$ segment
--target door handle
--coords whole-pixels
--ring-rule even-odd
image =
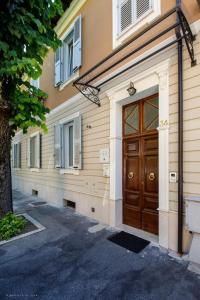
[[[154,181],[156,177],[155,174],[156,173],[151,172],[149,175],[149,179],[150,181]]]
[[[133,172],[129,172],[128,175],[129,180],[130,179],[134,179],[134,173]]]

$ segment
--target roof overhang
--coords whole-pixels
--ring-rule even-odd
[[[188,21],[183,12],[182,8],[178,5],[157,19],[141,31],[128,41],[114,51],[78,78],[73,84],[87,99],[100,106],[99,94],[101,87],[110,81],[131,69],[168,48],[176,44],[181,40],[185,40],[186,45],[191,61],[192,66],[196,64],[193,45],[195,38],[190,28]],[[106,75],[110,72],[117,66],[121,63],[130,58],[144,48],[150,45],[173,30],[175,35],[175,39],[162,47],[156,50],[152,53],[142,58],[133,64],[128,66],[128,67],[104,80],[104,75]],[[175,14],[174,21],[166,28],[160,32],[154,35],[152,30],[168,19]],[[131,46],[131,50],[127,52],[119,58],[119,53]],[[144,42],[143,37],[151,31],[153,35]],[[141,42],[139,46],[135,48],[134,46],[134,42],[140,40],[141,38]],[[100,83],[97,82],[101,79]]]

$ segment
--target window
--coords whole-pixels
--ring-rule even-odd
[[[63,39],[62,46],[58,48],[55,54],[55,86],[61,85],[64,82],[68,81],[72,76],[75,72],[77,70],[81,67],[82,61],[81,46],[82,48],[81,37],[81,16],[79,16],[74,22]]]
[[[55,126],[54,139],[54,145],[55,153],[54,151],[55,163],[55,168],[68,169],[81,169],[82,165],[81,164],[82,157],[81,148],[81,116],[76,116],[78,117],[71,118],[66,119],[62,124],[58,124]]]
[[[123,41],[128,38],[130,34],[132,34],[138,30],[143,26],[151,21],[157,17],[160,13],[160,0],[113,0],[113,46],[116,47],[120,45]]]
[[[64,139],[63,137],[64,145],[64,167],[67,168],[73,168],[73,154],[74,136],[73,137],[74,129],[74,125],[72,121],[71,123],[65,124],[64,127]]]
[[[63,48],[64,54],[63,52],[64,70],[64,81],[66,81],[73,73],[73,58],[74,54],[73,43],[73,36],[74,32],[73,31],[67,36],[68,37],[64,40],[63,45],[64,50]]]
[[[28,141],[28,167],[31,168],[41,168],[41,134],[39,133],[32,135]]]
[[[15,143],[13,146],[13,167],[16,168],[21,168],[21,143],[19,142],[20,143]]]
[[[39,88],[39,78],[35,80],[33,79],[30,80],[30,84],[37,88]]]
[[[121,33],[132,25],[136,23],[143,18],[149,13],[152,11],[153,7],[153,0],[119,0],[119,18],[120,22],[119,27],[119,33]]]

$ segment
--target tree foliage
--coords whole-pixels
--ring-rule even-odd
[[[55,24],[55,19],[63,13],[61,0],[1,0],[0,3],[0,90],[0,108],[9,107],[9,121],[13,133],[17,128],[21,128],[25,134],[29,126],[34,126],[41,127],[46,131],[45,118],[45,114],[49,110],[44,106],[44,102],[47,96],[42,90],[36,88],[30,84],[30,78],[37,79],[41,74],[43,61],[47,53],[49,48],[55,49],[61,44],[53,28]]]

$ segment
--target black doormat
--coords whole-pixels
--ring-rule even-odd
[[[120,232],[109,237],[108,240],[112,241],[114,243],[127,249],[136,253],[138,253],[142,251],[150,242],[148,241],[123,231]]]

